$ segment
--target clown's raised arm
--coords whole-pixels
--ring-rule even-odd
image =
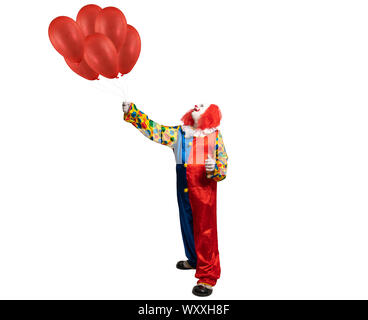
[[[134,103],[123,103],[124,120],[130,123],[134,126],[145,136],[151,140],[158,143],[172,147],[174,146],[177,140],[179,126],[169,126],[161,125],[155,122],[149,118],[146,114],[139,110]]]

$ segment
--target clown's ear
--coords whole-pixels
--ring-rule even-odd
[[[211,104],[200,118],[198,122],[198,128],[203,130],[206,129],[218,127],[220,123],[222,117],[220,109],[217,105],[213,104]]]

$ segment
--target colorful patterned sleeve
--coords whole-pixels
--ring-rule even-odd
[[[173,148],[177,140],[179,126],[167,126],[161,125],[157,123],[152,120],[144,113],[137,108],[135,104],[132,103],[128,111],[124,116],[124,120],[130,123],[134,126],[144,135],[151,140],[161,144],[166,145]]]
[[[221,133],[219,131],[217,132],[215,148],[216,156],[216,160],[215,169],[212,176],[209,178],[211,178],[217,182],[225,179],[226,178],[227,168],[227,162],[228,158],[225,147],[223,141]]]

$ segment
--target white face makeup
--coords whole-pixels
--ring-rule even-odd
[[[206,111],[209,106],[210,105],[198,104],[200,105],[196,105],[192,112],[192,117],[195,123],[195,128],[197,125],[197,123],[202,114]]]

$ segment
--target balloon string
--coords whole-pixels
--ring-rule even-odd
[[[123,86],[122,87],[121,81],[118,81],[122,78],[119,78],[117,82],[114,80],[110,81],[109,83],[111,82],[115,87],[116,89],[117,87],[118,91],[122,93],[124,97],[124,101],[126,98],[126,93]]]
[[[121,93],[117,93],[112,87],[106,86],[106,82],[105,84],[102,80],[97,80],[92,82],[95,83],[95,88],[96,88],[101,91],[105,93],[112,94],[121,98]]]
[[[127,88],[127,82],[126,75],[125,75],[121,77],[119,81],[120,83],[121,90],[123,91],[124,95],[124,99],[126,102],[128,98],[129,100],[129,96]]]
[[[102,92],[115,95],[124,101],[127,101],[128,93],[127,80],[122,77],[121,78],[114,80],[116,79],[108,79],[100,78],[100,80],[92,81],[93,84],[95,88],[96,88]],[[115,81],[118,80],[117,82]]]
[[[128,80],[127,75],[123,75],[125,76],[120,79],[122,79],[121,82],[122,87],[126,97],[129,99],[129,92],[128,88],[129,88],[128,84]]]
[[[126,85],[127,81],[125,77],[124,78],[123,76],[119,78],[118,83],[116,83],[116,85],[119,89],[120,90],[121,90],[124,96],[124,101],[127,101],[128,97],[128,91],[126,89]]]
[[[98,80],[99,85],[103,86],[105,89],[105,90],[109,91],[115,95],[120,96],[118,97],[122,98],[122,94],[121,90],[116,90],[117,88],[113,85],[112,84],[114,80],[104,80],[100,79],[102,80]]]
[[[126,90],[128,96],[129,94],[129,81],[127,77],[125,80],[125,84],[124,82]]]

